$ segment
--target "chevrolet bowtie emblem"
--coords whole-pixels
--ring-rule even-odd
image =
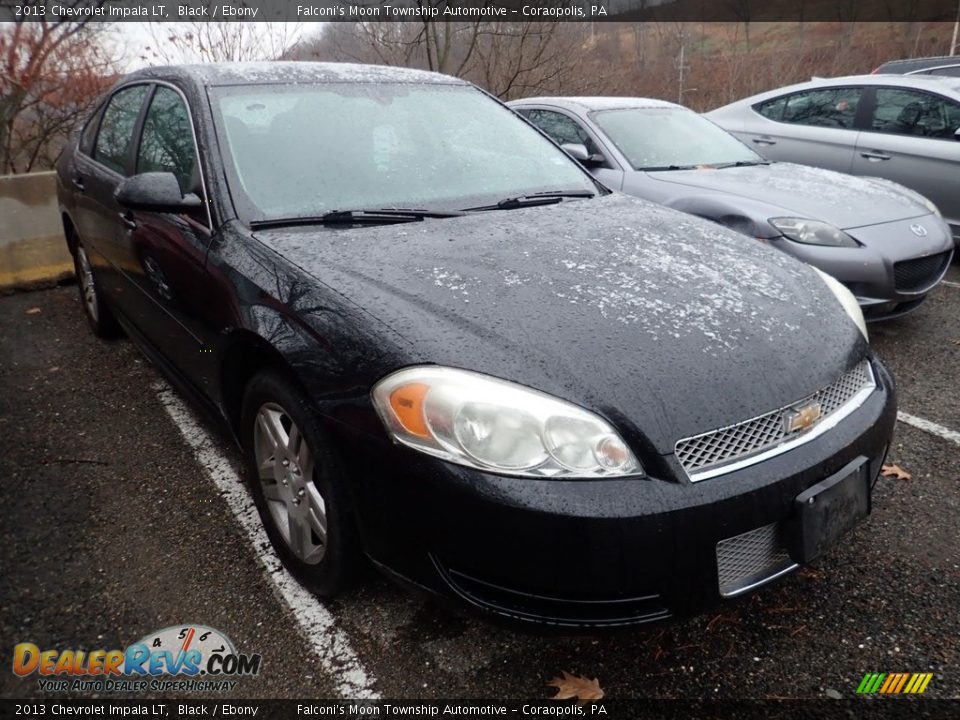
[[[783,415],[783,419],[785,432],[789,434],[805,430],[814,425],[820,418],[822,414],[820,403],[816,401],[785,411]]]

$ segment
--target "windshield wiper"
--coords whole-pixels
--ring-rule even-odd
[[[598,194],[590,191],[546,191],[505,198],[492,205],[468,208],[464,211],[475,211],[502,210],[559,203],[568,198],[592,198]]]
[[[421,221],[427,218],[446,218],[463,216],[464,212],[458,211],[452,211],[417,209],[387,208],[376,209],[336,210],[328,212],[318,216],[301,216],[251,221],[251,228],[262,228],[322,224],[383,224],[400,223]]]
[[[742,167],[762,165],[767,165],[771,164],[770,161],[750,161],[740,160],[734,162],[720,163],[711,165],[709,166],[715,169],[723,169],[733,167]]]
[[[684,170],[688,170],[696,168],[696,165],[677,165],[673,165],[659,166],[655,166],[639,168],[642,171],[661,171]]]

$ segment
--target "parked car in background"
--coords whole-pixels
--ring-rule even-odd
[[[869,75],[815,80],[755,95],[709,112],[707,117],[771,159],[806,164],[858,175],[876,176],[892,180],[915,190],[933,202],[950,225],[956,242],[960,242],[960,82],[957,78],[914,75]]]
[[[960,56],[941,56],[937,57],[916,58],[888,61],[874,69],[873,74],[933,75],[960,77]]]
[[[893,381],[868,345],[862,314],[849,291],[820,271],[718,225],[604,188],[544,136],[487,94],[456,78],[412,70],[343,64],[273,62],[142,69],[126,77],[110,92],[58,163],[58,193],[68,247],[76,262],[83,308],[95,333],[108,334],[116,321],[183,391],[227,427],[245,453],[252,496],[278,556],[300,581],[325,597],[338,593],[365,554],[392,578],[497,616],[555,626],[618,626],[656,621],[704,608],[781,576],[826,551],[867,513],[897,415]]]
[[[512,107],[575,156],[608,186],[708,219],[764,241],[831,274],[851,289],[869,321],[902,315],[918,307],[946,273],[953,250],[950,232],[931,203],[912,191],[885,180],[852,177],[827,170],[766,160],[734,137],[700,115],[681,106],[658,100],[616,97],[554,98],[539,97],[510,102]]]

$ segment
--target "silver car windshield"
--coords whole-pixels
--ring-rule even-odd
[[[560,150],[513,113],[470,86],[452,84],[330,83],[310,85],[255,85],[211,88],[211,99],[231,189],[249,220],[265,220],[304,217],[348,209],[413,208],[458,210],[513,196],[550,192],[598,193],[589,175]]]
[[[709,166],[762,163],[766,161],[732,136],[708,120],[684,108],[636,108],[591,112],[591,117],[626,158],[635,170],[665,170]]]

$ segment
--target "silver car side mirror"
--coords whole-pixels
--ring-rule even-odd
[[[603,164],[604,160],[602,155],[598,154],[590,154],[584,144],[578,143],[565,143],[560,146],[570,157],[587,166],[594,166]]]

